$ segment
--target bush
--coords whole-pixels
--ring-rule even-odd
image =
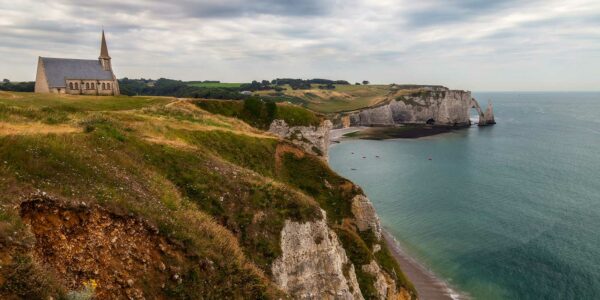
[[[193,86],[186,82],[162,78],[155,81],[140,79],[140,80],[124,78],[119,81],[120,90],[122,94],[131,96],[138,95],[169,96],[188,98],[201,98],[224,99],[230,99],[239,100],[247,98],[248,96],[240,94],[240,88],[236,87],[203,87]]]
[[[8,91],[25,92],[34,92],[35,84],[35,82],[24,82],[12,83],[6,79],[1,83],[0,84],[0,90]]]

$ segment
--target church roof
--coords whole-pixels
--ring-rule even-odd
[[[40,57],[44,66],[47,80],[50,88],[57,87],[65,87],[66,85],[65,79],[99,80],[113,80],[113,75],[112,71],[107,71],[103,69],[101,63],[97,60],[68,59],[60,58],[52,58]]]

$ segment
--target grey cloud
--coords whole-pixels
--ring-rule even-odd
[[[168,16],[180,16],[204,18],[231,18],[243,16],[251,17],[258,15],[293,16],[303,17],[312,16],[322,16],[331,12],[337,1],[333,0],[257,0],[250,1],[244,0],[212,0],[196,1],[190,0],[168,1],[170,2],[152,0],[146,1],[125,1],[83,2],[72,0],[65,0],[66,3],[82,8],[91,8],[92,12],[96,9],[102,9],[114,12],[139,13],[150,11]]]
[[[181,8],[184,8],[189,15],[206,18],[233,17],[241,16],[266,15],[289,16],[321,16],[327,14],[331,11],[333,2],[329,1],[309,0],[301,0],[297,1],[291,0],[258,0],[254,1],[232,0],[226,1],[205,1],[201,2],[191,1],[184,1],[179,4]]]
[[[482,0],[452,0],[448,1],[438,0],[428,2],[431,4],[425,8],[414,11],[410,11],[406,16],[406,24],[411,27],[424,27],[464,22],[470,19],[492,13],[496,13],[507,10],[518,10],[523,2],[518,0],[500,0],[496,1]],[[530,0],[529,4],[534,3]]]

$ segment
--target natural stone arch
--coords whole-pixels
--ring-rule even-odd
[[[494,116],[493,113],[493,109],[491,101],[489,103],[488,101],[488,106],[485,112],[482,110],[479,104],[476,99],[472,98],[471,99],[470,108],[474,108],[477,110],[479,117],[478,126],[483,126],[495,124]]]
[[[475,108],[479,116],[479,118],[478,123],[481,124],[481,122],[485,119],[484,114],[478,102],[473,98],[471,98],[470,110],[471,108]]]

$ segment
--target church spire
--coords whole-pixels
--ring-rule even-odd
[[[108,50],[105,37],[104,30],[102,30],[102,35],[101,48],[100,57],[98,58],[106,58],[110,59],[110,57],[108,53]]]
[[[108,53],[108,49],[105,37],[104,30],[102,30],[101,50],[99,58],[100,62],[102,65],[104,70],[110,71],[111,69],[111,61],[110,63],[111,58]]]

